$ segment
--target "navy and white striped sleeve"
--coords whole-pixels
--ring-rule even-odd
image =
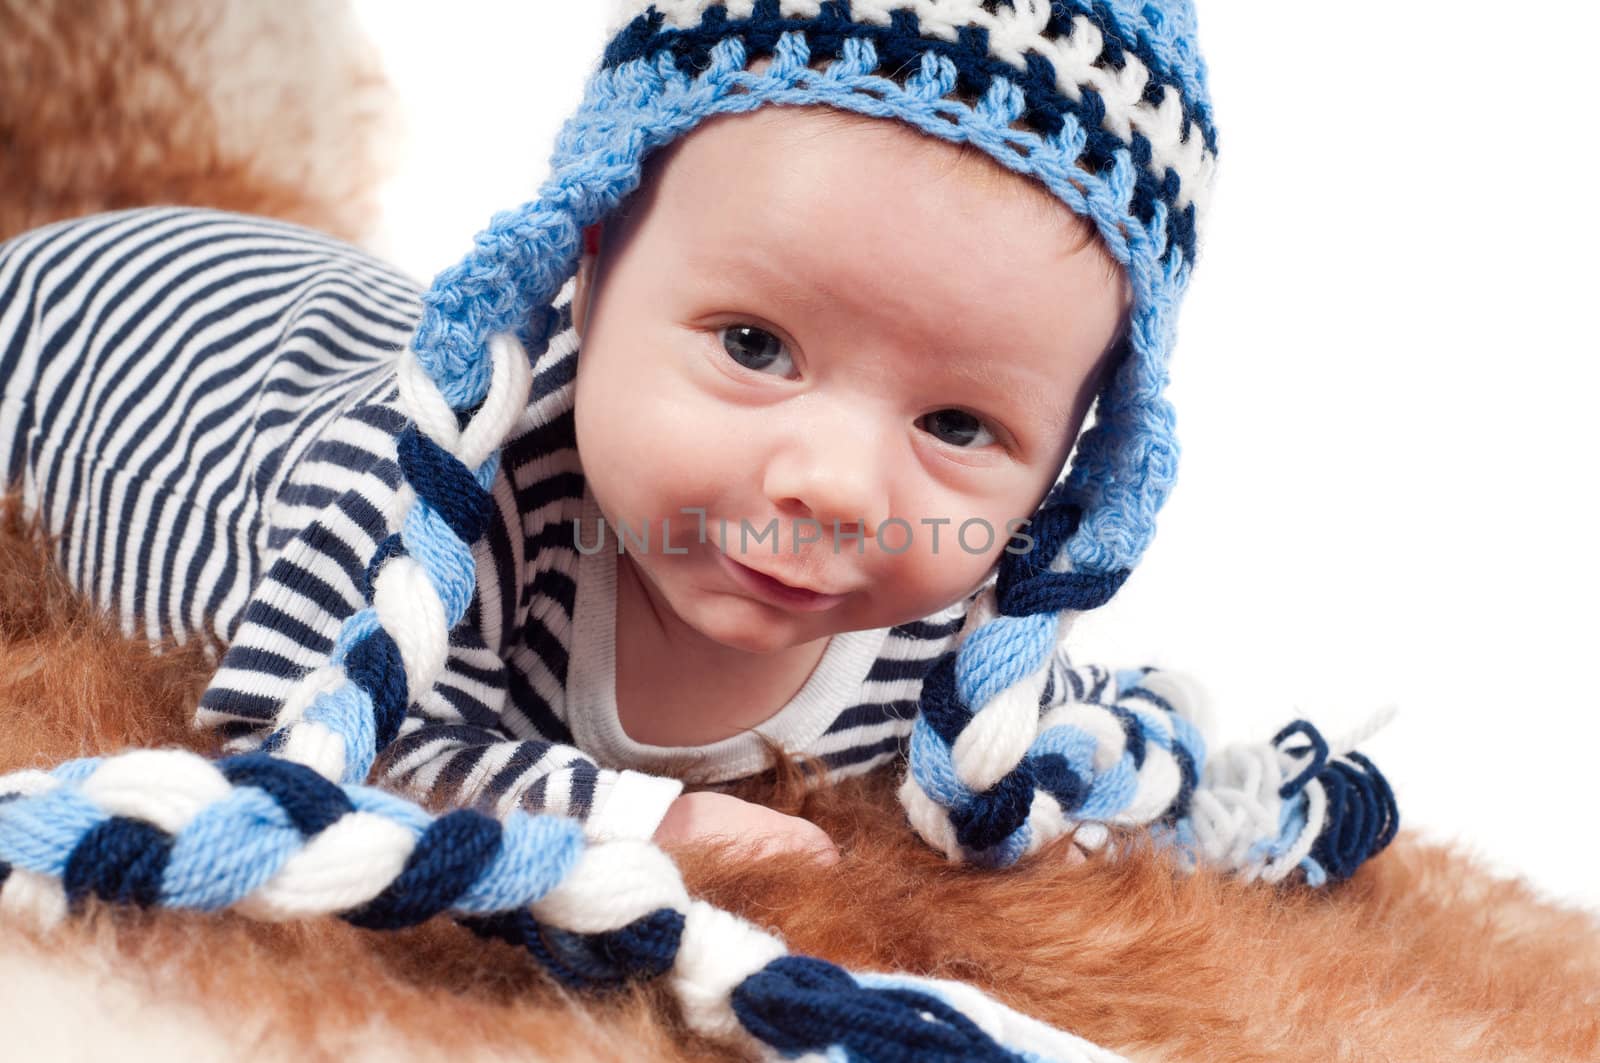
[[[125,634],[159,640],[211,639],[228,646],[198,708],[197,723],[220,728],[244,749],[267,735],[296,680],[326,661],[343,621],[365,603],[364,569],[378,542],[394,529],[399,477],[394,442],[405,421],[394,396],[393,367],[421,312],[415,283],[353,248],[305,229],[266,219],[184,208],[152,208],[88,217],[46,227],[0,245],[0,473],[57,542],[57,557],[78,592],[118,617]],[[520,725],[526,714],[503,715],[508,683],[499,651],[523,562],[522,520],[507,484],[495,488],[500,518],[479,551],[479,590],[466,623],[454,634],[445,675],[413,702],[389,758],[390,776],[439,801],[556,811],[585,817],[628,783],[572,748]]]
[[[297,680],[327,661],[343,621],[367,603],[366,566],[381,541],[397,529],[400,478],[395,441],[405,424],[390,387],[381,401],[357,404],[332,422],[325,433],[304,449],[274,506],[270,538],[275,557],[252,595],[238,633],[201,701],[200,722],[244,736],[243,747],[266,735]],[[663,813],[659,791],[626,773],[603,770],[578,749],[533,732],[513,734],[505,708],[509,696],[498,601],[515,596],[522,538],[495,528],[490,537],[502,536],[502,550],[487,539],[476,546],[478,590],[464,622],[452,635],[447,668],[430,690],[412,700],[398,736],[380,760],[378,777],[438,806],[477,806],[501,816],[512,809],[561,813],[585,820],[592,834],[649,836]],[[642,788],[657,798],[644,804],[631,795]],[[497,496],[508,490],[503,479],[496,484]]]

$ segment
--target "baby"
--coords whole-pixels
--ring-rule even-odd
[[[1269,809],[1264,849],[1191,823],[1204,757],[1185,684],[1164,673],[1071,666],[1057,647],[1067,618],[1109,600],[1147,545],[1175,462],[1165,369],[1214,170],[1215,136],[1188,2],[985,0],[631,0],[537,200],[496,217],[471,254],[423,293],[357,251],[278,223],[191,210],[131,211],[43,229],[0,250],[0,466],[61,541],[61,560],[81,588],[151,637],[212,637],[228,645],[197,721],[335,775],[349,758],[440,803],[567,812],[596,837],[739,838],[759,852],[798,850],[833,859],[833,843],[810,823],[706,789],[766,769],[771,745],[819,758],[834,778],[911,760],[902,795],[916,830],[948,855],[1003,864],[1085,824],[1162,822],[1186,843],[1262,874],[1348,872],[1393,833],[1380,817],[1313,855],[1337,831],[1333,804],[1298,819]]]

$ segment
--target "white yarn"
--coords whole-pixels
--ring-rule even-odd
[[[1120,721],[1103,706],[1084,702],[1067,702],[1048,710],[1040,722],[1040,733],[1056,727],[1065,727],[1083,731],[1093,738],[1095,746],[1092,762],[1093,770],[1098,773],[1107,771],[1121,759],[1125,750],[1126,734]]]
[[[986,1033],[1013,1052],[1065,1063],[1129,1063],[1124,1057],[1004,1006],[970,985],[938,978],[875,974],[860,974],[855,976],[859,983],[867,987],[907,988],[939,998],[962,1013]]]
[[[17,795],[21,797],[29,797],[44,793],[54,789],[60,784],[56,777],[46,772],[34,769],[23,769],[0,777],[0,795]]]
[[[947,810],[925,792],[912,773],[907,772],[898,790],[898,797],[914,830],[929,846],[945,855],[948,862],[955,864],[963,862],[963,852]]]
[[[314,670],[297,682],[284,701],[274,722],[279,729],[284,728],[300,721],[321,694],[330,694],[341,688],[347,680],[343,669],[331,665],[327,665]]]
[[[266,921],[290,920],[349,910],[377,897],[401,873],[417,839],[410,830],[378,814],[356,811],[344,815],[310,839],[267,882],[232,907],[250,918]]]
[[[449,628],[444,606],[425,569],[413,556],[394,556],[383,565],[374,581],[373,606],[380,624],[393,640],[401,658],[410,698],[415,700],[428,690],[447,664]]]
[[[345,742],[341,735],[318,721],[300,721],[289,730],[282,744],[273,755],[309,768],[325,778],[336,782],[341,780],[348,760]]]
[[[143,820],[170,834],[176,834],[184,828],[208,805],[227,798],[233,787],[212,762],[190,751],[170,750],[136,750],[105,760],[82,784],[82,793],[111,815]]]
[[[413,348],[407,348],[397,368],[398,393],[401,406],[423,434],[442,448],[453,453],[461,431],[454,412],[418,358]]]
[[[671,976],[671,985],[689,1025],[700,1033],[719,1038],[739,1037],[749,1043],[755,1042],[740,1024],[731,1006],[731,993],[744,980],[788,952],[780,938],[706,902],[695,899],[687,905],[685,926]]]
[[[690,901],[676,864],[660,848],[643,840],[618,840],[587,846],[572,871],[554,889],[530,906],[535,918],[582,934],[602,933],[618,929],[665,907],[683,911]]]
[[[502,332],[490,336],[486,344],[491,357],[491,383],[485,401],[461,434],[451,451],[468,469],[476,469],[503,445],[513,425],[529,401],[532,379],[531,364],[525,349],[512,333]]]
[[[959,779],[972,790],[980,793],[988,790],[1020,764],[1039,732],[1039,706],[1050,667],[1048,659],[1044,666],[1003,690],[971,718],[952,745],[952,758]]]

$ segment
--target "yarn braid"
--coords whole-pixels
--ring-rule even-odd
[[[1202,721],[1192,719],[1194,693],[1164,688],[1176,678],[1149,668],[1119,675],[1111,705],[1084,701],[1081,691],[1046,692],[1053,656],[1072,606],[1106,592],[1104,584],[1069,571],[1034,570],[1022,553],[1003,559],[998,580],[974,602],[961,646],[941,657],[924,683],[909,749],[909,771],[898,793],[916,830],[951,860],[1005,867],[1069,832],[1081,847],[1097,848],[1109,839],[1108,826],[1147,827],[1179,852],[1182,867],[1206,863],[1244,878],[1280,882],[1298,868],[1312,887],[1346,878],[1395,837],[1399,816],[1392,789],[1373,763],[1352,748],[1391,719],[1393,710],[1382,710],[1356,734],[1332,745],[1305,719],[1290,722],[1268,744],[1228,747],[1208,766]],[[1036,541],[1048,548],[1070,533],[1076,519],[1072,509],[1041,508]],[[1297,735],[1308,745],[1286,748]]]

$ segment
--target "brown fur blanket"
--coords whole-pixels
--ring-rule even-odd
[[[394,100],[378,59],[344,3],[318,0],[0,0],[0,239],[52,221],[110,209],[163,204],[184,204],[275,216],[357,240],[377,221],[377,192],[400,127]]]
[[[841,843],[843,862],[826,871],[779,859],[750,866],[712,852],[681,854],[690,890],[782,934],[791,947],[858,969],[902,970],[973,981],[1013,1006],[1139,1060],[1391,1059],[1600,1060],[1600,925],[1589,915],[1543,904],[1525,884],[1495,879],[1468,859],[1405,834],[1347,883],[1325,891],[1241,884],[1206,874],[1182,876],[1151,852],[1069,866],[1048,852],[1005,873],[949,867],[912,835],[885,780],[801,796],[773,793],[823,824]],[[283,927],[236,918],[93,908],[47,936],[11,923],[0,927],[0,1009],[8,1043],[28,1057],[86,1056],[102,1046],[179,1058],[367,1057],[705,1059],[722,1053],[685,1035],[664,994],[651,989],[608,999],[578,999],[563,991],[527,957],[442,920],[398,934],[362,931],[332,920]],[[186,722],[210,666],[200,648],[158,654],[125,639],[75,598],[38,542],[12,515],[0,536],[0,771],[134,746],[207,744]]]

